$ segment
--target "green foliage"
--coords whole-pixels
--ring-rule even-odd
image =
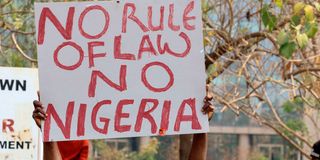
[[[305,124],[302,120],[298,119],[288,119],[290,120],[286,121],[286,125],[290,128],[295,131],[299,131],[303,132],[307,131],[307,128]]]
[[[128,160],[126,159],[135,160],[156,160],[156,158],[155,158],[158,151],[159,145],[158,139],[154,138],[153,139],[152,138],[148,144],[149,145],[144,146],[142,150],[138,152],[130,152],[126,150],[118,150],[115,148],[108,146],[105,140],[93,140],[92,142],[94,150],[95,153],[96,151],[101,159],[114,160]],[[93,159],[93,157],[89,158],[92,159]]]
[[[278,34],[277,39],[277,41],[280,46],[284,44],[289,42],[290,35],[283,30]]]
[[[305,18],[306,16],[307,21],[313,21],[315,17],[314,16],[314,8],[312,6],[308,5],[307,4],[304,8],[305,14]]]
[[[288,101],[283,104],[282,107],[283,108],[285,112],[290,114],[296,112],[302,112],[303,110],[303,102],[302,98],[298,97],[297,97],[292,101]]]
[[[300,13],[303,9],[305,6],[306,5],[302,2],[299,2],[295,4],[294,7],[293,12],[295,15],[300,14]]]
[[[313,38],[316,34],[318,31],[318,24],[316,22],[312,22],[310,23],[306,23],[305,28],[305,32],[309,38]]]
[[[303,133],[306,133],[307,131],[307,127],[302,118],[301,117],[301,116],[304,112],[304,103],[302,98],[301,97],[297,97],[292,100],[293,101],[288,101],[283,104],[282,107],[282,108],[284,112],[282,115],[282,117],[284,120],[287,126],[293,130],[296,131]],[[286,132],[284,133],[290,136],[292,136],[287,132]]]
[[[176,150],[179,144],[179,136],[172,136],[168,135],[166,136],[158,136],[157,138],[159,142],[158,150],[156,155],[156,159],[159,160],[164,160],[177,158],[178,154],[178,152],[180,151]]]
[[[252,152],[249,158],[249,160],[268,160],[268,158],[267,158],[262,154],[259,152]]]
[[[281,0],[275,0],[275,4],[280,8],[284,7],[283,6],[283,1]]]
[[[276,25],[277,21],[277,20],[276,16],[272,14],[269,10],[269,8],[266,4],[262,9],[261,11],[261,15],[262,21],[265,27],[269,29],[269,31],[272,31]]]
[[[216,69],[217,71],[216,66],[215,64],[210,64],[206,72],[209,78],[212,78],[212,76],[216,76]]]
[[[319,13],[320,9],[320,4],[317,2],[315,2],[313,3],[316,8],[316,9]]]
[[[0,54],[0,64],[6,64],[6,66],[11,67],[25,67],[30,66],[30,63],[21,56],[20,55],[13,52],[7,51],[4,52],[5,56]]]
[[[302,48],[302,49],[306,47],[308,43],[308,38],[307,34],[303,33],[303,34],[298,33],[296,38],[297,40],[297,42],[300,48]]]
[[[35,37],[33,33],[35,32],[33,13],[33,6],[31,1],[12,1],[2,7],[0,13],[0,36],[1,48],[0,52],[1,56],[0,65],[4,66],[21,67],[31,67],[33,64],[24,57],[20,53],[17,49],[11,38],[11,35],[14,31],[17,42],[22,49],[29,57],[34,58],[36,57]],[[3,4],[1,0],[0,4]]]
[[[156,160],[156,159],[155,155],[157,154],[159,146],[158,140],[155,138],[151,139],[151,140],[148,145],[143,148],[142,151],[141,151],[137,153],[132,154],[129,159],[136,160]]]
[[[291,25],[295,26],[294,27],[298,26],[301,22],[301,16],[297,15],[293,15],[291,18]]]
[[[107,145],[105,141],[106,140],[93,140],[92,142],[94,150],[94,152],[98,153],[98,155],[101,159],[114,160],[125,160],[127,159],[127,155],[126,152],[118,150]],[[94,159],[92,156],[90,159]]]
[[[307,47],[309,42],[311,38],[314,38],[318,31],[318,24],[315,20],[315,15],[314,11],[315,11],[314,7],[310,5],[306,5],[306,4],[302,2],[299,2],[295,4],[293,9],[293,13],[291,17],[291,23],[290,21],[291,26],[286,28],[286,30],[281,30],[283,31],[279,32],[277,37],[278,39],[278,44],[280,45],[279,54],[288,59],[290,59],[295,52],[296,52],[298,48],[303,50]],[[266,26],[267,22],[266,18],[262,17],[263,22]],[[263,7],[263,12],[267,12],[267,7]],[[316,4],[314,5],[320,9],[320,4]]]
[[[296,49],[296,44],[293,42],[288,42],[283,44],[282,44],[280,48],[280,55],[281,55],[286,58],[289,59],[295,51]]]

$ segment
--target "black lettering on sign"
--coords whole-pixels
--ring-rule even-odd
[[[30,146],[31,142],[32,141],[0,141],[0,149],[30,149],[31,145]]]
[[[26,91],[27,85],[26,80],[21,81],[19,80],[12,80],[4,79],[0,79],[0,89],[3,90],[14,91],[12,90],[19,91]]]
[[[0,148],[3,149],[7,148],[7,141],[0,141]]]

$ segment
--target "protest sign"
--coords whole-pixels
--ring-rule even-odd
[[[51,141],[126,137],[174,134],[199,133],[208,131],[208,123],[207,116],[201,113],[205,91],[204,55],[201,51],[203,47],[202,38],[202,29],[201,6],[200,1],[192,0],[161,0],[157,1],[143,0],[127,0],[123,1],[93,2],[47,3],[36,3],[35,8],[35,18],[37,30],[37,36],[40,86],[41,100],[45,107],[48,117],[44,124],[44,141]]]
[[[37,98],[38,82],[38,74],[36,69],[16,68],[0,67],[0,103],[1,101],[0,110],[1,129],[0,136],[0,159],[17,160],[34,160],[41,159],[41,144],[40,129],[36,125],[32,117],[33,108],[32,101]]]

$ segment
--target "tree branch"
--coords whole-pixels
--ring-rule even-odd
[[[12,33],[11,35],[12,41],[13,41],[16,48],[23,57],[30,61],[34,63],[37,63],[37,60],[30,57],[22,50],[17,41],[15,35],[15,33]]]

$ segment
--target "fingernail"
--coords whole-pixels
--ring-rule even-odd
[[[165,136],[166,132],[166,130],[164,129],[159,129],[159,135],[161,136]]]

